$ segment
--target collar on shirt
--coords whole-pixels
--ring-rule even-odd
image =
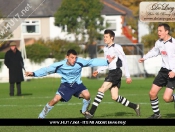
[[[109,48],[111,47],[114,47],[115,45],[115,43],[113,44],[112,45],[108,47],[108,45],[105,46]]]
[[[158,40],[162,42],[163,42],[165,44],[167,42],[171,42],[172,44],[172,36],[170,39],[164,42],[163,41],[163,39]]]

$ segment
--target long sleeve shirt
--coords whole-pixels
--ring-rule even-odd
[[[59,62],[54,63],[51,65],[47,67],[42,68],[33,72],[35,77],[40,77],[45,76],[49,74],[58,73],[60,76],[61,74],[61,83],[67,82],[68,83],[74,83],[76,82],[78,84],[82,83],[81,76],[81,72],[83,67],[89,67],[102,66],[106,66],[108,65],[108,61],[105,59],[98,59],[98,58],[86,60],[87,59],[80,58],[78,57],[74,65],[67,65],[67,59],[63,60]]]
[[[162,63],[161,65],[162,67],[172,71],[175,72],[175,39],[171,37],[171,39],[169,39],[169,40],[165,42],[161,40],[157,40],[154,47],[145,55],[143,57],[145,60],[149,58],[155,57],[156,56],[161,55],[162,59]]]
[[[125,73],[126,78],[129,78],[130,76],[129,70],[126,57],[122,47],[120,46],[122,45],[116,44],[112,44],[110,47],[106,46],[104,48],[104,56],[107,60],[108,57],[115,57],[115,58],[108,66],[104,67],[100,67],[96,70],[100,73],[103,70],[107,69],[109,70],[113,70],[117,68],[121,68],[119,67],[123,66]],[[118,60],[120,59],[122,64],[119,64],[118,66]]]

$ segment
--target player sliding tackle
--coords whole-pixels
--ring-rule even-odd
[[[26,72],[25,75],[28,76],[40,77],[45,76],[49,74],[56,73],[60,74],[62,76],[61,81],[60,87],[58,89],[55,96],[51,101],[46,104],[41,113],[40,113],[38,118],[45,118],[48,113],[54,106],[54,105],[60,101],[63,101],[68,102],[71,98],[73,96],[80,98],[83,98],[83,104],[81,112],[85,115],[87,109],[90,103],[90,94],[88,90],[83,84],[81,78],[81,72],[83,67],[88,67],[88,66],[92,67],[99,66],[106,66],[115,58],[108,58],[108,60],[104,59],[97,59],[99,58],[91,59],[87,60],[82,58],[77,57],[77,53],[75,50],[71,49],[67,51],[67,54],[66,59],[63,60],[59,62],[54,63],[48,67],[45,67],[40,69],[33,72]]]

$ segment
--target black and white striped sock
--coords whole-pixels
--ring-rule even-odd
[[[159,101],[158,96],[156,99],[152,100],[150,100],[152,109],[154,113],[154,114],[159,115],[160,114],[159,105]]]
[[[175,108],[175,94],[171,95],[173,96],[173,98],[172,102],[174,102],[174,110]]]
[[[131,102],[124,97],[123,97],[119,95],[116,101],[119,103],[120,103],[125,106],[128,107],[135,109],[136,109],[137,105]]]
[[[175,94],[171,95],[173,96],[173,101],[171,102],[175,102]]]
[[[98,106],[102,100],[104,96],[104,93],[100,92],[98,92],[92,104],[91,108],[89,112],[90,112],[93,116]]]

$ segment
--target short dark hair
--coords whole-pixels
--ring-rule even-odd
[[[73,49],[69,49],[67,52],[67,56],[71,55],[69,54],[77,55],[77,52]]]
[[[112,36],[114,38],[115,37],[115,33],[111,30],[107,29],[104,31],[104,34],[109,34],[111,38]],[[114,40],[114,39],[113,38],[113,40]]]
[[[168,24],[164,23],[160,23],[158,26],[158,27],[163,26],[166,32],[168,29],[168,34],[170,34],[170,26]]]

